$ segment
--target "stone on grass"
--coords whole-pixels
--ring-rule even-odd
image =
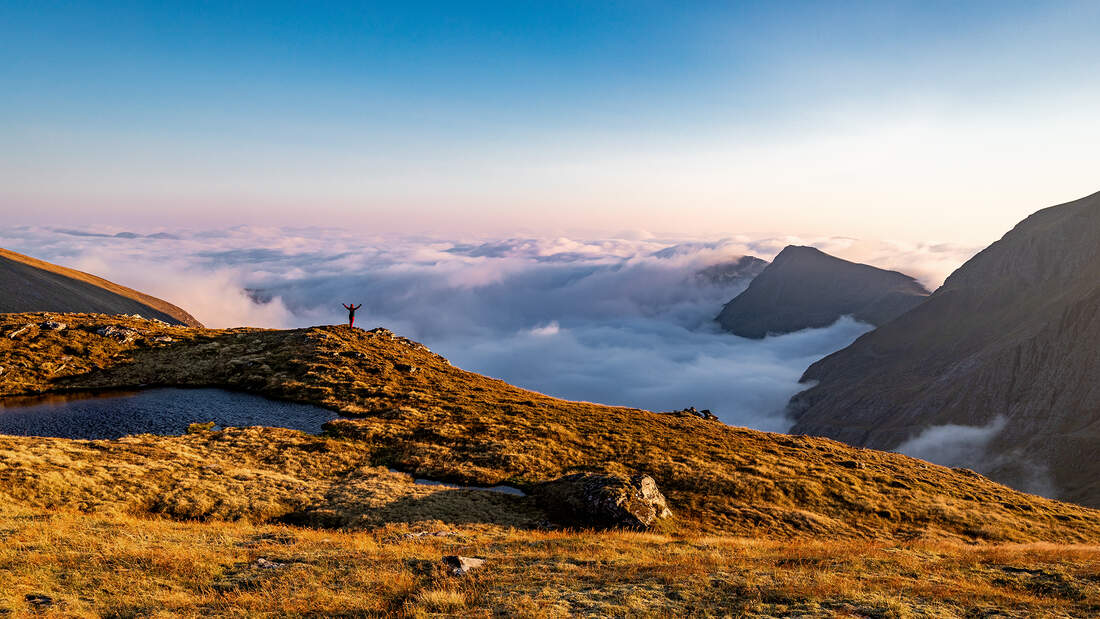
[[[646,530],[672,515],[664,497],[651,476],[639,474],[631,476],[599,473],[577,473],[538,485],[532,494],[551,517],[565,524],[605,529],[618,528]]]
[[[447,555],[442,558],[443,563],[448,567],[453,575],[459,576],[463,576],[469,573],[469,571],[482,567],[485,563],[485,559],[466,557],[455,555]]]

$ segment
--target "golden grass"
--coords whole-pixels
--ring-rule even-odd
[[[975,474],[821,439],[756,432],[690,417],[562,401],[459,370],[413,341],[336,326],[292,331],[190,329],[107,315],[0,315],[0,395],[151,385],[221,386],[333,408],[357,417],[332,423],[323,437],[274,428],[212,430],[198,423],[182,436],[138,435],[108,442],[0,436],[0,616],[521,616],[1083,617],[1100,614],[1100,512],[1011,491]],[[545,515],[528,498],[419,484],[390,465],[424,476],[489,485],[506,481],[526,488],[566,472],[587,469],[649,473],[656,478],[677,518],[659,533],[546,529]],[[447,554],[483,557],[488,563],[467,577],[454,577],[439,561]],[[94,332],[107,323],[140,329],[147,337],[124,345]],[[6,336],[48,317],[70,324],[64,332],[27,329],[13,339]],[[26,596],[46,596],[53,602],[34,607]]]
[[[708,535],[668,536],[630,532],[538,531],[496,526],[427,524],[427,530],[444,529],[452,535],[412,537],[409,525],[390,525],[364,532],[344,532],[283,526],[217,522],[204,523],[7,508],[0,515],[0,612],[27,613],[27,594],[49,595],[56,603],[47,610],[59,616],[234,616],[264,614],[327,616],[433,615],[506,616],[828,616],[876,617],[1045,616],[1083,617],[1100,612],[1100,548],[1093,546],[916,544],[818,540],[767,540]],[[466,577],[451,576],[439,563],[446,553],[485,557],[488,564]]]
[[[162,464],[141,463],[143,482],[165,495],[159,478],[182,478],[160,502],[135,509],[186,517],[265,519],[300,511],[312,525],[349,526],[357,517],[349,507],[369,495],[378,480],[354,472],[366,467],[388,466],[426,477],[482,485],[509,483],[523,488],[577,470],[648,473],[656,479],[684,530],[750,535],[895,540],[945,539],[1011,542],[1100,542],[1099,512],[1014,491],[968,471],[948,469],[896,454],[853,448],[830,440],[758,432],[680,414],[663,414],[554,399],[459,369],[415,342],[382,331],[370,332],[341,326],[281,331],[250,329],[215,330],[169,327],[142,320],[96,315],[0,314],[0,393],[12,394],[87,388],[117,388],[144,385],[219,386],[333,408],[356,418],[329,423],[327,440],[282,432],[135,438],[80,446],[51,438],[20,446],[27,458],[40,449],[42,491],[13,480],[5,483],[32,505],[63,505],[47,498],[79,483],[69,461],[49,468],[50,456],[90,461],[95,450],[107,450],[111,461],[124,462],[148,451]],[[168,452],[177,463],[223,458],[253,462],[251,455],[285,451],[292,456],[272,455],[248,477],[222,488],[225,472],[197,473],[190,464],[166,465]],[[141,330],[147,337],[125,345],[94,333],[108,323]],[[51,316],[71,324],[62,332],[29,330],[12,339],[6,335]],[[117,472],[91,485],[110,486],[130,473]],[[80,500],[99,501],[98,491],[90,490]],[[169,335],[173,342],[151,342],[154,335]],[[330,463],[310,472],[310,461]]]

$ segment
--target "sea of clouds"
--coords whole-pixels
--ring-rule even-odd
[[[597,239],[548,238],[452,239],[380,236],[332,229],[240,227],[212,230],[167,230],[151,233],[102,227],[72,229],[26,226],[0,228],[0,246],[95,274],[175,303],[209,326],[296,327],[347,321],[341,303],[363,303],[355,324],[367,328],[380,325],[422,342],[458,366],[558,397],[659,410],[709,408],[726,423],[783,432],[792,425],[783,412],[788,399],[803,387],[796,381],[810,363],[848,344],[871,327],[845,318],[828,327],[752,341],[719,331],[712,320],[722,306],[746,287],[750,278],[738,270],[738,258],[747,255],[769,260],[787,244],[809,244],[836,255],[910,273],[932,288],[979,248],[948,245],[866,242],[845,238],[784,238],[664,239],[638,231]]]

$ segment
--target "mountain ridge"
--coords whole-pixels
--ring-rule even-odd
[[[1100,465],[1092,455],[1100,439],[1100,389],[1096,389],[1100,368],[1100,193],[1035,212],[954,272],[923,304],[896,320],[858,338],[852,345],[808,367],[801,380],[817,383],[792,399],[790,410],[796,421],[793,432],[831,437],[851,444],[890,449],[898,446],[925,428],[950,424],[982,427],[1002,415],[1006,426],[986,447],[990,455],[1004,454],[1017,462],[990,463],[987,472],[999,480],[1020,485],[1027,467],[1047,467],[1061,498],[1100,506]]]
[[[791,245],[786,247],[750,283],[747,289],[725,305],[715,320],[727,331],[743,337],[759,339],[768,335],[829,326],[842,316],[849,315],[862,322],[878,325],[889,321],[920,303],[929,292],[913,278],[904,274],[838,258],[812,247]]]
[[[184,310],[168,302],[90,274],[61,266],[5,249],[0,248],[0,285],[4,292],[0,299],[0,312],[52,311],[57,312],[90,312],[112,314],[139,314],[177,324],[200,327],[201,323]]]

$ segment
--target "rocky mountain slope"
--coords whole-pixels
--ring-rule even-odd
[[[196,319],[183,310],[167,302],[89,274],[59,266],[0,248],[0,312],[48,311],[53,312],[81,312],[115,314],[138,314],[176,324],[202,326]]]
[[[826,439],[773,434],[728,426],[687,413],[668,414],[558,400],[456,368],[419,344],[383,330],[366,331],[340,326],[281,331],[250,329],[214,330],[167,326],[151,321],[98,315],[0,314],[0,395],[79,389],[165,385],[226,387],[335,409],[349,418],[327,423],[325,439],[303,439],[288,431],[222,432],[201,440],[191,437],[141,437],[92,443],[54,439],[6,439],[4,454],[36,463],[0,478],[0,493],[34,506],[69,505],[131,513],[163,513],[189,518],[233,517],[256,521],[289,517],[331,527],[362,524],[375,486],[371,467],[385,466],[426,478],[479,486],[508,484],[530,492],[541,484],[577,472],[651,476],[665,495],[679,530],[759,536],[897,540],[925,539],[1100,542],[1100,518],[1095,511],[1009,490],[971,472],[940,467],[896,454],[854,448]],[[201,465],[222,459],[247,472],[241,483],[219,492],[225,480]],[[134,467],[158,452],[187,453],[136,477]],[[67,473],[74,481],[54,484],[71,468],[56,463],[87,459],[96,473]],[[520,520],[525,508],[484,511]],[[256,452],[250,457],[217,455],[226,449]],[[87,491],[79,490],[87,480],[98,480]]]
[[[848,347],[809,367],[802,380],[818,383],[791,401],[798,433],[829,436],[851,444],[891,449],[930,427],[948,424],[990,427],[999,417],[1004,427],[984,449],[983,470],[996,479],[1023,487],[1033,487],[1036,475],[1047,477],[1058,497],[1100,507],[1100,279],[1100,193],[1035,213],[950,275],[945,284],[914,310],[862,337]]]
[[[928,291],[914,279],[903,274],[836,258],[812,247],[788,246],[753,280],[745,291],[726,304],[716,319],[725,330],[740,336],[760,339],[771,333],[777,334],[828,326],[844,315],[851,315],[858,320],[876,325],[884,324],[916,306],[926,298]]]

